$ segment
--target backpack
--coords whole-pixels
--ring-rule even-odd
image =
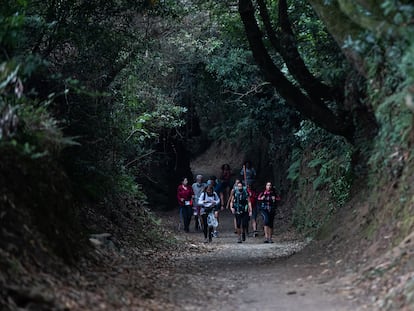
[[[217,207],[213,206],[210,206],[212,207],[204,207],[205,212],[208,214]],[[204,191],[203,194],[203,200],[205,200],[206,196],[206,191]],[[217,195],[214,191],[213,194],[214,199],[218,198],[216,197]]]
[[[247,191],[243,186],[243,189],[241,195],[238,189],[234,191],[234,207],[236,211],[237,214],[243,213],[248,211],[248,198],[249,196]]]

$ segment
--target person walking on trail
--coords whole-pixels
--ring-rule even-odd
[[[214,190],[212,183],[206,187],[205,191],[203,191],[198,200],[198,203],[201,207],[200,214],[202,218],[203,222],[203,231],[204,235],[205,243],[212,241],[213,229],[214,225],[217,225],[217,220],[214,215],[214,211],[216,207],[220,205],[220,198]]]
[[[245,161],[245,162],[240,172],[240,174],[244,182],[245,186],[249,185],[254,183],[256,176],[256,171],[252,166],[252,165],[251,161]]]
[[[183,179],[182,177],[181,184],[178,186],[177,191],[177,197],[180,213],[180,218],[182,219],[184,226],[184,230],[185,232],[189,232],[189,227],[192,215],[192,200],[194,196],[193,188],[188,185],[188,180],[185,176]]]
[[[196,182],[192,184],[192,187],[194,195],[193,206],[193,213],[195,222],[194,226],[196,231],[201,229],[200,225],[201,221],[200,216],[200,211],[201,207],[198,203],[198,200],[207,185],[203,181],[203,176],[201,175],[197,175],[196,178]]]
[[[265,190],[258,195],[258,199],[260,206],[260,210],[263,218],[265,238],[264,243],[273,243],[272,237],[274,220],[276,212],[276,205],[277,201],[280,201],[280,197],[276,193],[273,187],[271,182],[267,182],[265,186]]]
[[[219,218],[220,207],[221,206],[217,205],[214,208],[214,215],[216,219],[216,220],[214,223],[213,237],[218,238],[218,234]],[[220,187],[219,183],[216,176],[211,176],[207,182],[208,187],[210,185],[211,185],[213,189],[213,191],[217,194],[219,193]]]
[[[218,193],[220,195],[221,205],[221,210],[224,210],[225,206],[224,205],[227,201],[229,198],[230,191],[231,187],[231,169],[229,164],[223,164],[221,167],[220,181],[220,185]]]
[[[250,203],[251,201],[252,210],[252,214],[250,219],[252,227],[253,233],[253,237],[257,237],[258,233],[257,228],[257,217],[258,213],[257,202],[257,194],[255,190],[253,185],[248,185],[247,187],[247,191],[249,195]]]
[[[232,198],[230,205],[231,212],[235,215],[236,221],[238,238],[237,242],[241,243],[246,240],[246,233],[248,226],[249,222],[249,218],[252,213],[252,208],[251,204],[247,190],[243,186],[242,182],[239,182]]]
[[[241,180],[240,179],[236,179],[234,184],[230,192],[229,198],[227,202],[226,208],[230,209],[230,203],[234,195],[234,193],[237,189],[237,186],[240,181],[241,183]],[[234,219],[234,233],[237,234],[237,224],[235,216]]]

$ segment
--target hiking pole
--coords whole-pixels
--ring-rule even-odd
[[[246,167],[244,164],[243,166],[244,180],[246,188],[247,188],[247,182],[246,171]]]

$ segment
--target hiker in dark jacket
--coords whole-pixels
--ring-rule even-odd
[[[252,213],[252,208],[247,190],[244,188],[242,182],[239,182],[233,194],[233,197],[231,198],[230,207],[231,212],[235,215],[237,229],[238,239],[237,243],[241,243],[246,240],[246,233],[249,223],[249,218]]]

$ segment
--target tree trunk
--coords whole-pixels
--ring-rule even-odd
[[[297,46],[296,41],[288,16],[286,0],[279,0],[279,22],[281,31],[278,37],[273,29],[265,2],[264,0],[258,0],[261,17],[270,41],[277,52],[281,55],[293,77],[297,80],[312,100],[317,101],[324,99],[331,100],[338,99],[343,93],[324,84],[313,76],[309,71],[299,53]]]
[[[304,95],[301,90],[292,84],[275,65],[267,51],[262,40],[262,34],[258,26],[255,18],[253,6],[251,0],[239,0],[239,13],[244,24],[246,33],[254,58],[263,72],[265,77],[276,89],[281,96],[292,106],[304,116],[314,122],[319,126],[334,134],[342,136],[352,141],[354,129],[352,124],[352,120],[347,120],[347,115],[337,116],[325,105],[320,101],[311,100],[308,96]]]

